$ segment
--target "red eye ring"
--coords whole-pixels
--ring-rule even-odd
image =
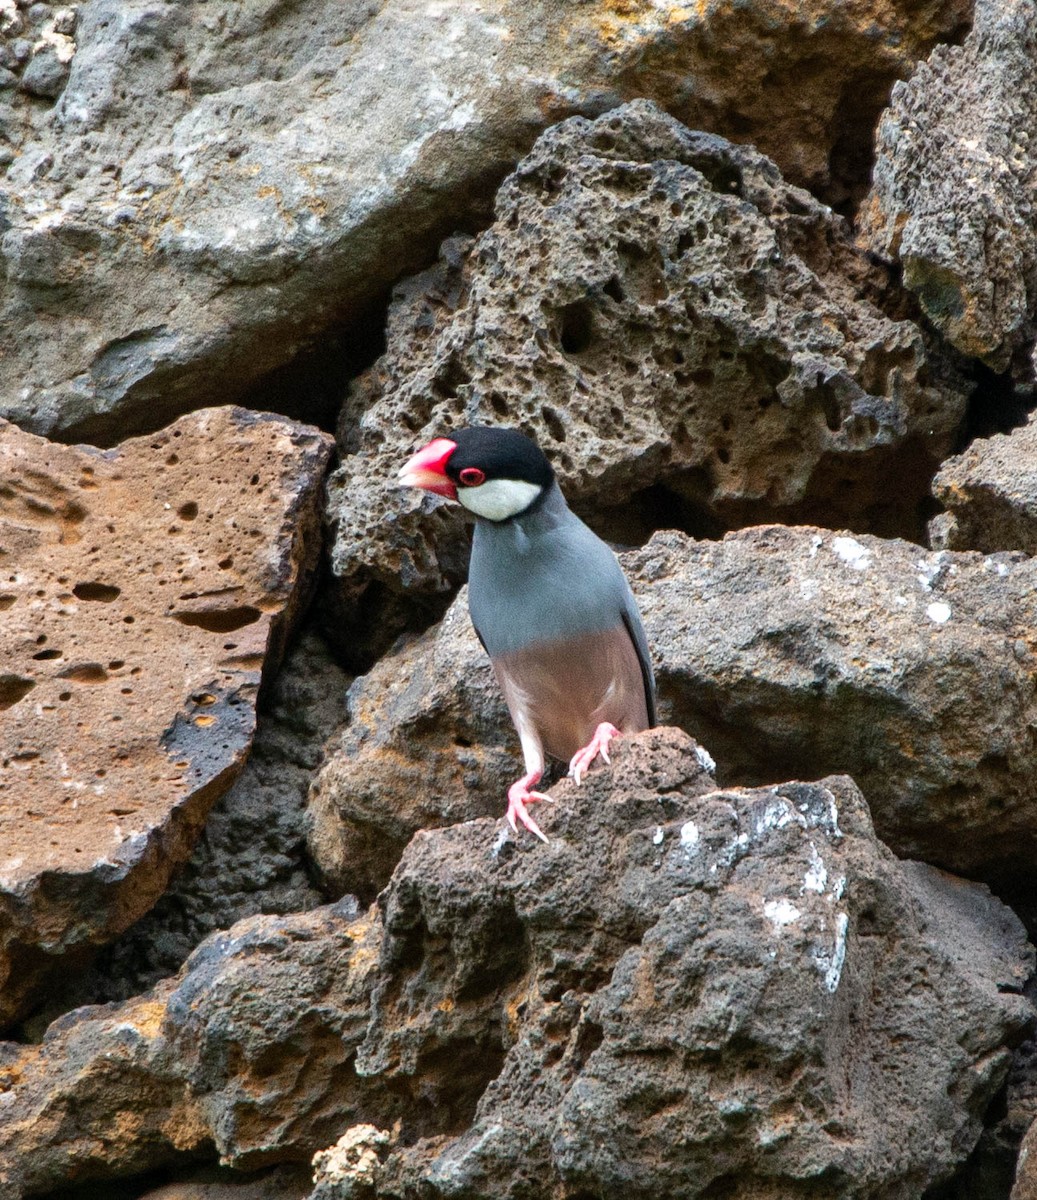
[[[460,483],[467,487],[476,487],[481,485],[485,480],[485,473],[480,469],[476,467],[467,467],[460,471],[458,477]]]

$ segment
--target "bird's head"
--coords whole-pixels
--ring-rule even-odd
[[[451,432],[450,437],[438,437],[416,453],[402,468],[398,476],[400,485],[418,487],[459,502],[477,516],[493,521],[504,521],[527,511],[552,484],[554,473],[547,459],[534,442],[515,430],[489,427],[469,427]]]

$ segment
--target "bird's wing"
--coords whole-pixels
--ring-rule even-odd
[[[628,595],[622,616],[623,622],[634,646],[640,666],[644,689],[649,728],[654,728],[657,722],[655,686],[654,676],[648,644],[641,619],[632,595]]]

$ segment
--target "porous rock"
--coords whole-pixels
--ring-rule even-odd
[[[1035,1121],[1024,1138],[1020,1149],[1016,1176],[1010,1200],[1037,1200],[1037,1121]]]
[[[1008,433],[975,439],[965,451],[945,461],[933,479],[933,494],[946,509],[930,522],[930,535],[934,546],[950,549],[972,549],[985,552],[1016,550],[1032,555],[1037,554],[1037,419],[1031,417],[1024,425]]]
[[[358,1084],[352,1062],[367,1023],[382,930],[350,902],[288,917],[257,916],[209,939],[192,954],[179,977],[125,1003],[75,1010],[53,1024],[40,1045],[0,1044],[0,1198],[20,1200],[74,1180],[109,1179],[217,1152],[226,1165],[247,1169],[286,1159],[305,1160],[356,1119],[357,1087],[368,1097],[364,1110],[389,1120],[393,1111],[376,1082]]]
[[[5,793],[0,822],[0,1026],[38,999],[38,987],[62,962],[116,936],[152,906],[177,865],[187,857],[214,800],[230,786],[245,760],[254,733],[256,696],[265,666],[277,663],[300,607],[319,547],[321,486],[331,440],[311,427],[239,409],[203,410],[148,438],[132,440],[109,452],[52,444],[5,423],[0,426],[0,658],[0,753]]]
[[[142,999],[64,1017],[39,1047],[5,1047],[5,1121],[0,1126],[0,1196],[12,1200],[71,1176],[108,1175],[213,1141],[224,1162],[241,1167],[311,1155],[318,1135],[348,1151],[327,1156],[320,1197],[337,1200],[359,1182],[374,1196],[555,1197],[562,1194],[769,1197],[842,1197],[918,1196],[966,1155],[1032,1010],[1019,991],[1033,961],[1020,924],[986,889],[892,857],[876,840],[861,795],[847,777],[749,790],[717,790],[687,734],[662,728],[619,743],[611,770],[594,772],[581,788],[564,782],[541,813],[549,846],[485,817],[414,838],[378,906],[363,918],[333,907],[300,916],[252,919],[200,946],[179,977]]]
[[[333,660],[321,638],[307,628],[287,653],[283,665],[260,699],[255,738],[243,770],[228,791],[215,802],[193,852],[151,911],[100,953],[87,972],[76,973],[51,994],[48,1009],[62,1011],[85,1004],[125,999],[176,973],[189,954],[208,935],[258,913],[277,914],[306,911],[326,902],[311,880],[306,848],[306,799],[311,779],[321,761],[323,744],[342,722],[349,680]]]
[[[1037,134],[1037,13],[1029,0],[976,0],[974,26],[961,46],[939,46],[906,83],[894,86],[891,103],[879,127],[873,187],[862,210],[862,236],[874,251],[903,263],[905,284],[916,293],[927,316],[956,347],[1001,372],[1012,365],[1017,375],[1033,380],[1032,356],[1037,318],[1037,239],[1033,217],[1037,170],[1033,144]]]
[[[899,853],[1000,882],[1025,884],[1037,863],[1037,762],[1032,615],[1037,598],[1037,561],[1015,554],[932,552],[907,542],[776,525],[730,533],[720,542],[696,541],[678,533],[658,533],[641,549],[621,556],[644,618],[659,687],[662,719],[693,732],[721,764],[723,782],[759,783],[850,772],[868,799],[880,836]],[[355,682],[350,695],[351,719],[313,785],[311,852],[334,886],[366,893],[384,883],[402,846],[419,827],[496,812],[520,767],[517,741],[485,655],[470,626],[463,592],[441,625]]]
[[[547,131],[498,193],[495,224],[464,255],[450,242],[440,269],[401,288],[389,324],[388,352],[356,386],[344,410],[339,436],[346,456],[330,484],[329,516],[337,533],[331,560],[348,603],[358,608],[368,586],[395,594],[442,590],[462,577],[466,547],[461,510],[438,498],[390,487],[405,458],[423,442],[466,424],[509,424],[531,435],[548,455],[580,513],[623,524],[640,504],[713,528],[765,519],[811,519],[922,533],[918,508],[964,412],[964,392],[917,325],[880,307],[895,291],[852,245],[845,223],[808,194],[785,183],[772,162],[749,148],[689,130],[647,101],[637,101],[593,121],[577,117]]]
[[[865,177],[871,130],[892,81],[969,19],[969,0],[874,0],[863,11],[834,0],[807,0],[792,13],[780,0],[749,6],[730,0],[695,6],[512,0],[488,8],[394,0],[369,5],[310,0],[289,4],[171,0],[92,0],[68,10],[0,5],[12,51],[0,65],[15,87],[0,91],[0,168],[7,167],[0,225],[5,285],[0,298],[0,413],[41,433],[107,441],[164,423],[192,406],[240,400],[257,380],[307,347],[322,330],[347,324],[404,270],[421,267],[445,232],[483,220],[494,188],[547,125],[574,112],[597,113],[635,95],[653,95],[691,123],[734,132],[780,157],[794,178],[845,196]]]
[[[987,892],[915,864],[900,865],[876,842],[860,794],[846,777],[749,791],[715,791],[685,734],[662,729],[619,744],[613,771],[594,774],[582,790],[563,783],[542,815],[550,846],[503,834],[501,822],[475,821],[413,840],[385,895],[384,966],[395,978],[376,987],[370,1031],[357,1059],[360,1071],[404,1081],[436,1054],[458,1056],[475,1026],[495,1018],[506,1055],[481,1097],[473,1124],[451,1144],[396,1149],[384,1165],[377,1195],[400,1196],[415,1173],[433,1197],[656,1196],[807,1197],[823,1182],[826,1197],[917,1196],[944,1175],[977,1135],[983,1105],[1009,1064],[1003,1040],[1015,1037],[1031,1010],[1017,993],[1029,960],[1020,924]]]

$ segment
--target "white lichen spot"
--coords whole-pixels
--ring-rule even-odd
[[[696,758],[700,766],[710,775],[715,775],[716,767],[716,763],[712,756],[706,748],[700,745],[696,744],[695,751]]]
[[[836,555],[853,568],[857,570],[865,569],[871,556],[871,552],[853,537],[840,536],[833,539],[832,548]]]
[[[819,591],[819,585],[817,580],[812,578],[803,578],[799,580],[799,587],[800,595],[803,600],[810,601],[816,598]]]
[[[834,884],[830,896],[830,900],[839,901],[844,896],[847,881],[845,876],[840,876]]]
[[[809,842],[810,857],[810,864],[804,876],[804,881],[800,890],[802,894],[808,891],[813,891],[819,894],[823,893],[827,884],[828,874],[827,869],[813,841]]]
[[[697,851],[700,841],[700,836],[698,828],[694,821],[687,821],[682,826],[680,832],[680,842],[681,846],[687,854],[692,854]]]
[[[944,602],[936,602],[929,604],[926,610],[926,615],[934,622],[938,624],[942,624],[949,620],[951,616],[951,606]]]
[[[657,827],[652,840],[654,845],[659,846],[663,841],[665,836],[662,827]]]
[[[755,831],[758,836],[774,829],[784,828],[793,818],[794,814],[789,804],[778,796],[775,800],[769,801],[757,818]]]
[[[315,1184],[332,1184],[342,1195],[365,1194],[374,1188],[376,1170],[380,1162],[380,1151],[390,1144],[390,1133],[369,1124],[359,1124],[348,1129],[333,1146],[314,1155],[312,1162]]]
[[[832,951],[822,950],[818,951],[815,957],[816,964],[821,972],[824,986],[829,993],[834,993],[838,988],[845,960],[847,947],[848,917],[844,912],[836,915],[835,941]]]
[[[809,555],[811,558],[816,557],[818,551],[823,544],[823,539],[820,535],[815,535],[811,538]]]
[[[775,929],[779,930],[797,921],[802,915],[801,911],[787,898],[766,901],[763,906],[764,915],[771,922]]]
[[[491,857],[495,859],[499,856],[500,851],[508,840],[509,829],[506,824],[499,832],[492,845],[490,851]]]

